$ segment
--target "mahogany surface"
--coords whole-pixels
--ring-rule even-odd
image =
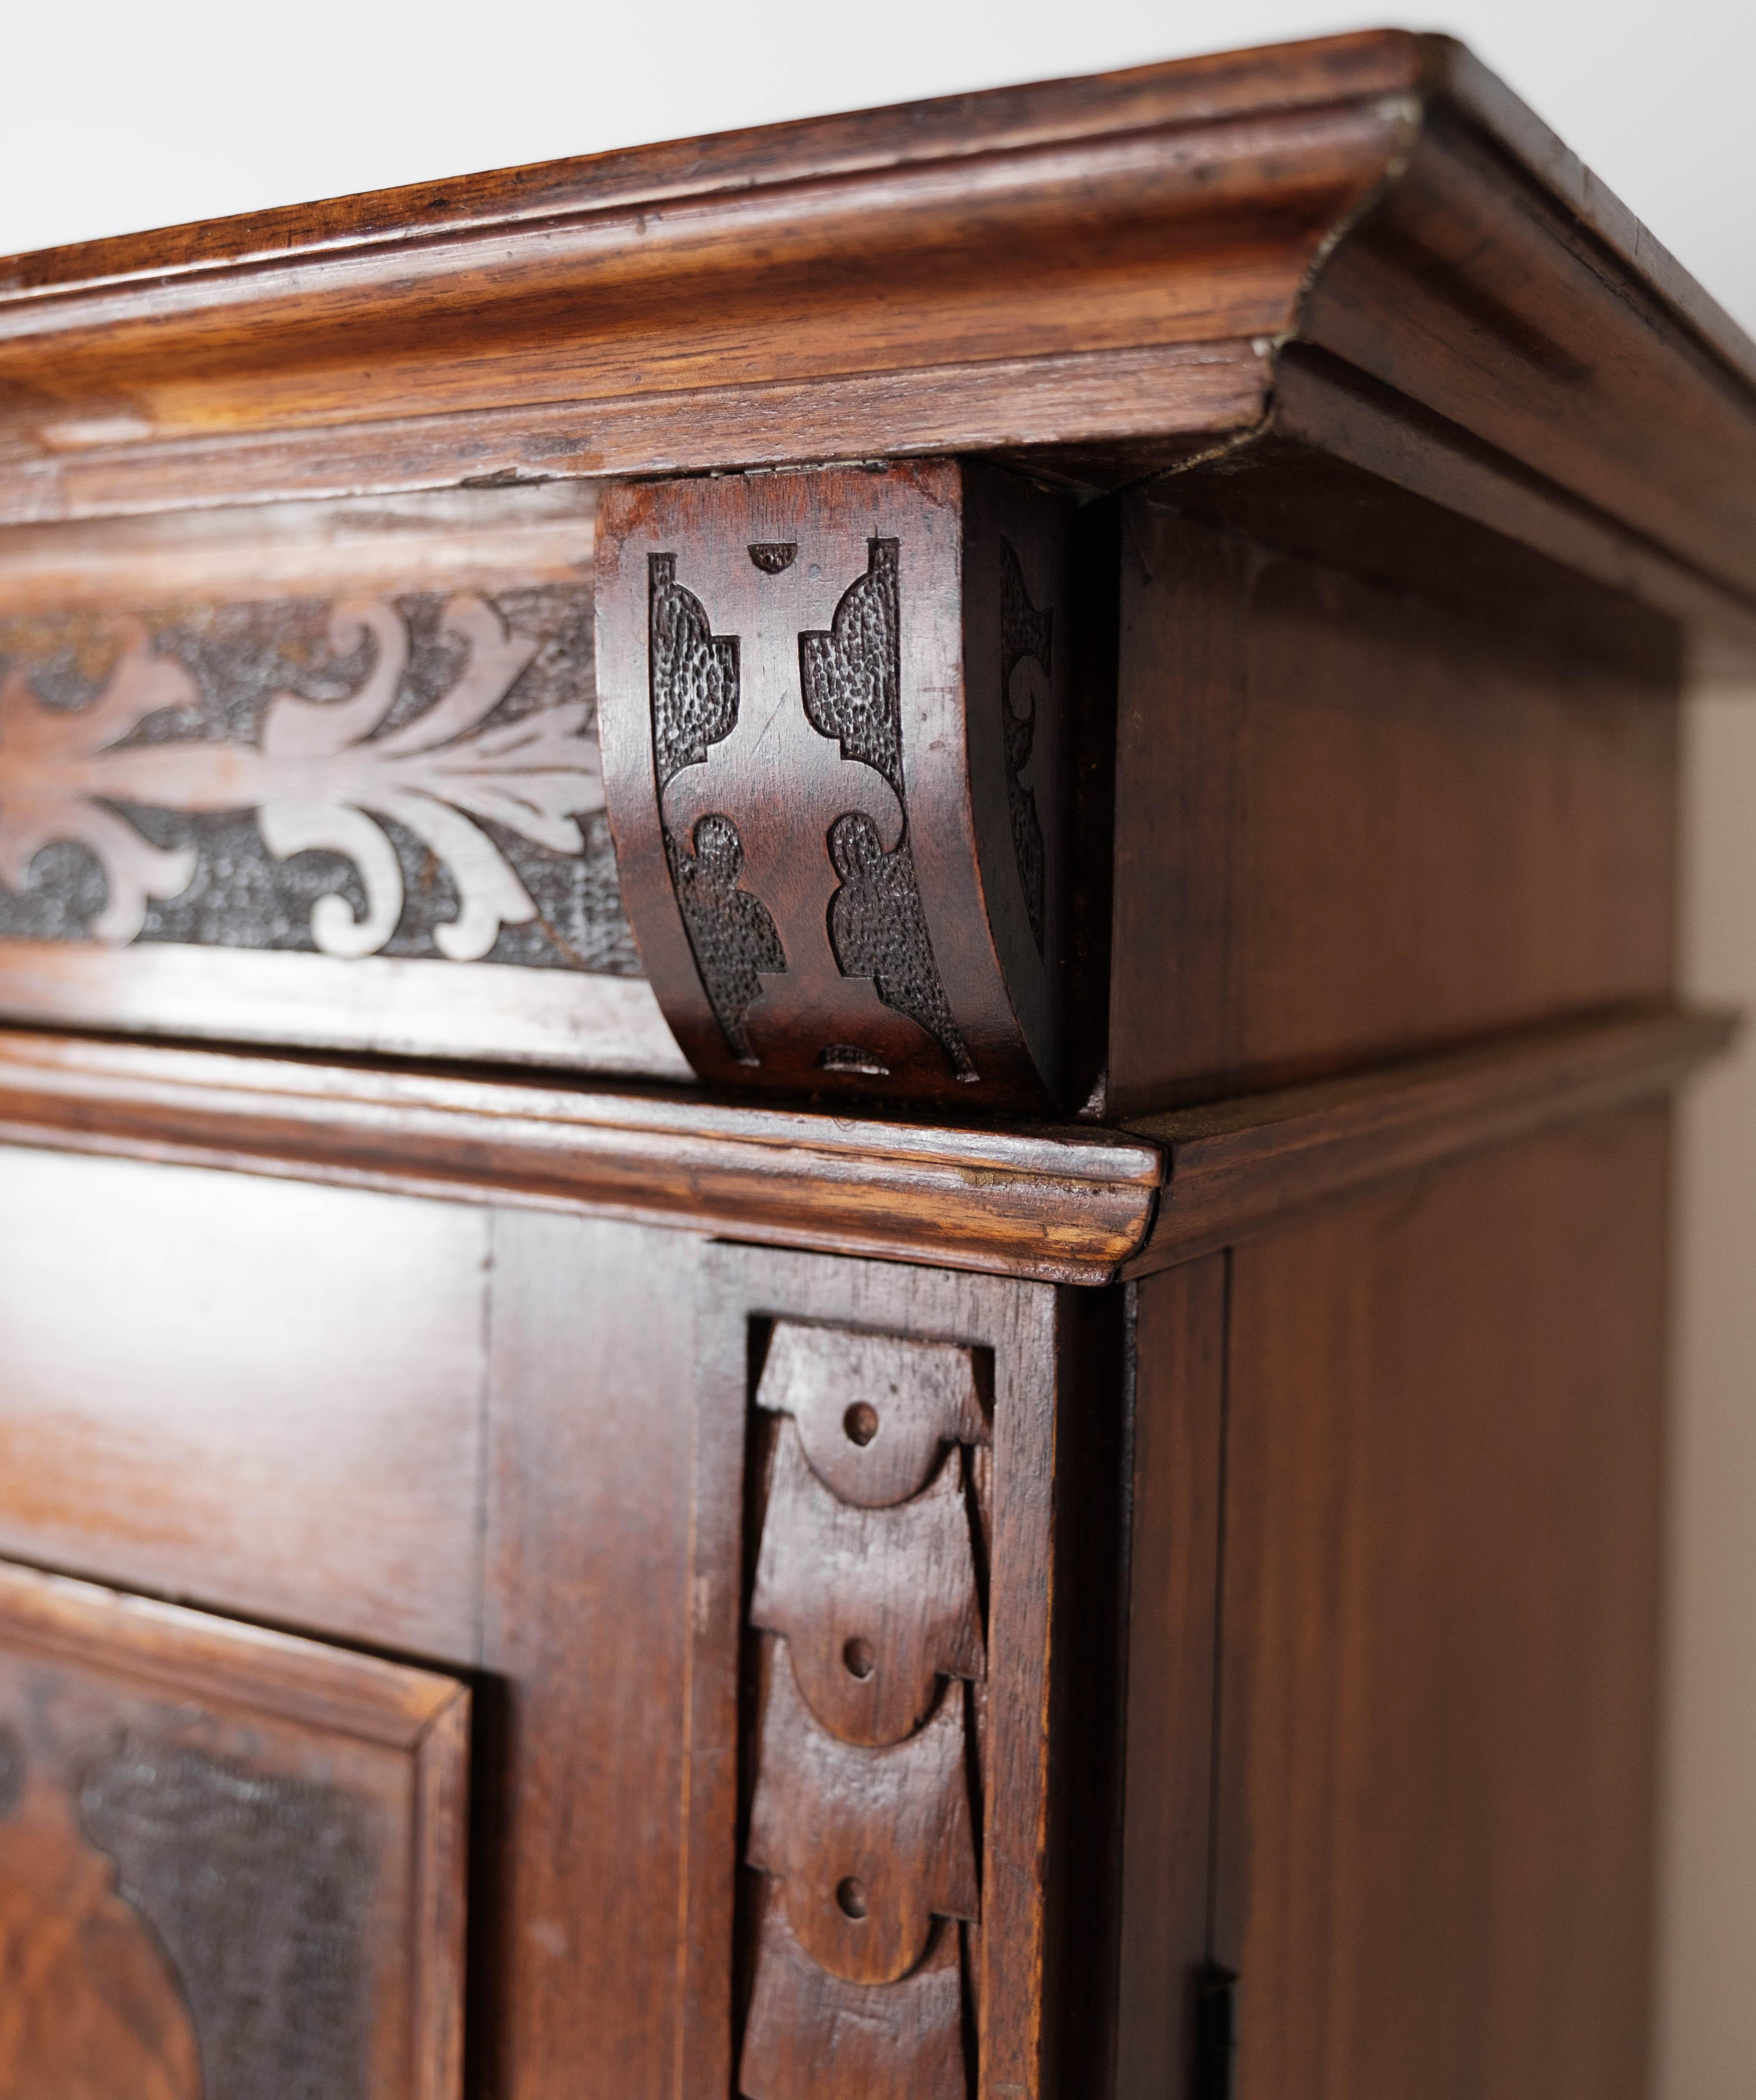
[[[1513,97],[1446,40],[1385,31],[492,174],[0,262],[0,2090],[24,2100],[311,2100],[298,2032],[320,2036],[329,2100],[1636,2100],[1645,2089],[1670,1096],[1737,1024],[1678,1003],[1676,701],[1692,655],[1756,655],[1756,349]],[[368,1794],[400,1834],[329,1883],[315,1869]],[[310,1840],[274,1882],[316,1906],[289,1925],[258,1870],[287,1825]],[[371,1983],[353,2027],[318,2001],[346,1975]],[[117,1750],[149,1723],[175,1739],[159,1762]]]

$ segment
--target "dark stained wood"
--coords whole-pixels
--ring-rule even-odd
[[[496,1838],[481,1900],[489,1908],[475,1946],[479,1983],[472,2028],[476,2076],[508,2100],[545,2100],[559,2090],[589,2100],[694,2100],[715,2089],[678,2076],[690,2037],[677,1949],[692,1921],[686,1731],[693,1612],[690,1560],[697,1244],[686,1238],[577,1219],[496,1213],[482,1661],[501,1687],[496,1753],[484,1809]]]
[[[487,177],[0,265],[0,1551],[301,1629],[344,1650],[0,1573],[0,1968],[32,1979],[0,2001],[0,2088],[87,2082],[100,2100],[194,2100],[226,1967],[157,1925],[139,1818],[99,1816],[81,1730],[174,1712],[176,1771],[221,1755],[276,1783],[374,1785],[399,1834],[347,1977],[390,1979],[368,2089],[325,2100],[450,2100],[459,2088],[460,1938],[469,1930],[468,2086],[500,2100],[1210,2100],[1226,2067],[1198,2036],[1235,1969],[1241,2100],[1637,2100],[1643,2074],[1667,1095],[1731,1028],[1674,1003],[1675,702],[1690,652],[1756,651],[1756,351],[1551,137],[1454,45],[1390,31]],[[178,1912],[201,1945],[249,1946],[244,1875],[219,1874]],[[605,638],[601,763],[588,620]],[[192,1847],[146,1860],[186,1894]]]
[[[719,469],[929,451],[1018,451],[1101,481],[1269,439],[1279,358],[1316,346],[1385,381],[1409,412],[1413,484],[1424,483],[1423,408],[1613,520],[1636,595],[1699,593],[1701,616],[1749,631],[1756,350],[1632,218],[1470,55],[1444,39],[1382,32],[495,174],[24,258],[0,267],[0,372],[9,388],[11,465],[0,492],[14,520],[543,476]],[[1494,487],[1516,509],[1520,475],[1494,465]],[[1402,461],[1383,456],[1388,486],[1402,486]]]
[[[980,1926],[966,1935],[980,2100],[1059,2093],[1059,2066],[1052,2057],[1057,2009],[1044,2001],[1052,1929],[1048,1891],[1060,1865],[1048,1802],[1067,1745],[1052,1719],[1061,1677],[1075,1668],[1058,1643],[1074,1638],[1070,1625],[1055,1631],[1052,1584],[1043,1580],[1057,1553],[1055,1507],[1039,1491],[1056,1447],[1056,1422],[1071,1382],[1058,1357],[1067,1314],[1056,1292],[1040,1286],[887,1265],[725,1248],[713,1252],[702,1332],[704,1412],[714,1418],[720,1509],[709,1524],[698,1510],[696,1579],[716,1599],[741,1595],[744,1547],[727,1502],[742,1506],[743,1443],[767,1321],[780,1319],[992,1352],[991,1529],[980,1543],[986,1573],[989,1679],[975,1714],[980,1776]],[[737,1776],[717,1747],[736,1739],[737,1619],[717,1604],[697,1645],[696,1683],[707,1687],[715,1754],[713,1791],[691,1797],[692,1851],[716,1860],[721,1936],[696,1942],[690,1957],[712,1977],[729,2047],[734,1999],[730,1933]],[[838,2001],[801,1992],[793,1950],[762,1938],[763,2006],[825,2016]],[[768,2084],[767,2064],[803,2061],[771,2054],[764,2043],[751,2100],[779,2100],[795,2087]],[[721,2092],[726,2070],[703,2058],[701,2093]],[[899,2002],[894,2032],[915,2034],[917,2013]]]
[[[1013,477],[933,460],[892,469],[686,480],[613,487],[603,497],[596,565],[602,774],[627,907],[649,979],[694,1069],[717,1083],[942,1100],[965,1111],[1046,1105],[1064,1095],[1064,982],[1070,904],[1071,505]]]
[[[778,1321],[769,1339],[756,1405],[790,1418],[812,1469],[844,1502],[871,1510],[902,1503],[920,1494],[939,1469],[946,1445],[989,1445],[991,1434],[980,1361],[972,1349],[901,1335],[849,1332],[833,1337],[833,1361],[825,1364],[830,1340],[819,1331],[796,1321]],[[858,1415],[850,1413],[849,1395],[858,1395]]]
[[[1108,1111],[1120,1117],[1259,1088],[1573,1011],[1669,996],[1674,942],[1674,666],[1634,661],[1613,668],[1199,527],[1145,497],[1129,504],[1124,529]]]
[[[1140,1273],[1242,1239],[1330,1194],[1431,1165],[1482,1145],[1528,1136],[1616,1105],[1659,1098],[1734,1039],[1739,1023],[1729,1014],[1659,1012],[1553,1027],[1376,1071],[1145,1119],[1141,1127],[1169,1148],[1167,1185],[1148,1243],[1130,1267]]]
[[[426,1073],[379,1070],[0,1031],[0,1130],[11,1142],[184,1162],[343,1185],[625,1216],[808,1244],[831,1244],[1046,1279],[1107,1282],[1130,1259],[1187,1258],[1206,1233],[1222,1242],[1286,1205],[1670,1087],[1727,1040],[1727,1017],[1660,1010],[1572,1021],[1214,1107],[1141,1118],[1137,1137],[1092,1129],[1013,1133],[957,1126],[930,1127]],[[1167,1169],[1176,1187],[1161,1204],[1158,1193]]]
[[[1101,1281],[1141,1242],[1160,1177],[1160,1154],[1149,1143],[1082,1127],[1047,1132],[726,1105],[657,1092],[617,1094],[554,1083],[157,1047],[0,1030],[0,1136],[12,1142],[125,1153],[469,1201],[592,1211],[633,1220],[1057,1279]]]
[[[194,2100],[211,2089],[342,2089],[377,2100],[461,2100],[469,1692],[455,1679],[0,1564],[0,1937],[9,1984],[0,2007],[0,2087],[19,2096],[77,2092],[94,2100]]]
[[[288,1044],[548,1062],[677,1079],[690,1074],[639,968],[620,893],[599,766],[593,677],[592,560],[595,491],[578,486],[452,492],[366,505],[293,505],[20,533],[0,551],[0,704],[7,797],[0,810],[0,1013],[53,1021]]]
[[[1405,40],[1368,36],[1206,56],[1092,79],[1077,78],[1030,89],[951,95],[895,110],[856,112],[391,189],[7,258],[0,276],[8,290],[45,293],[245,263],[281,263],[289,254],[420,240],[461,231],[541,222],[613,205],[646,206],[748,187],[753,178],[796,181],[997,153],[1168,123],[1199,124],[1265,108],[1286,108],[1395,91],[1410,84]]]
[[[769,1645],[746,1863],[778,1882],[794,1941],[820,1966],[849,1982],[871,1986],[897,1982],[912,1973],[927,1952],[936,1918],[979,1922],[981,1912],[972,1829],[963,1689],[949,1683],[931,1715],[905,1740],[871,1748],[847,1743],[819,1722],[801,1694],[784,1643]],[[805,2058],[813,2037],[799,2036],[796,2045]]]
[[[1664,295],[1615,265],[1600,236],[1513,164],[1472,112],[1442,103],[1430,109],[1406,164],[1380,204],[1314,280],[1302,315],[1301,336],[1507,454],[1604,514],[1634,525],[1696,571],[1749,595],[1756,545],[1742,446],[1732,434],[1748,414],[1751,395],[1750,344],[1722,321],[1712,342],[1675,328]],[[1665,443],[1635,461],[1608,435],[1639,419],[1666,430]],[[1671,355],[1650,354],[1668,334]]]
[[[1666,1111],[1654,1106],[1613,1116],[1414,1179],[1239,1249],[1232,1262],[1216,1954],[1239,1973],[1240,2100],[1379,2093],[1607,2100],[1645,2091],[1667,1151]]]
[[[748,1624],[763,1635],[747,1660],[753,1710],[744,1758],[749,1804],[743,1861],[774,1886],[747,1890],[755,1976],[738,2054],[744,2093],[812,2093],[853,2076],[844,2030],[858,2026],[863,2058],[885,2032],[900,2063],[893,2076],[955,2100],[967,2094],[962,1965],[955,1992],[944,1988],[966,1926],[982,1921],[971,1794],[980,1770],[982,1705],[964,1689],[988,1678],[976,1552],[986,1564],[992,1533],[991,1469],[975,1455],[992,1443],[973,1348],[780,1320],[748,1337],[765,1354],[754,1403],[767,1418],[747,1498],[758,1540]],[[801,1985],[805,1961],[859,1995]]]
[[[942,1462],[929,1486],[894,1509],[865,1510],[842,1501],[818,1480],[789,1421],[776,1438],[749,1619],[753,1626],[783,1637],[792,1672],[810,1709],[842,1740],[871,1746],[900,1742],[925,1721],[939,1697],[940,1677],[978,1680],[986,1673],[962,1459]]]
[[[940,1924],[922,1964],[900,1983],[878,1986],[850,1983],[808,1960],[793,1939],[777,1895],[763,1915],[754,1993],[739,2071],[739,2089],[747,2100],[788,2100],[807,2093],[819,2100],[964,2100],[968,2090],[962,2032],[962,1978],[957,1927]],[[833,2032],[837,2043],[832,2058],[805,2059],[794,2045],[795,2036]]]
[[[9,1151],[0,1156],[0,1321],[7,1365],[0,1386],[0,1551],[122,1583],[456,1663],[473,1658],[477,1635],[478,1502],[487,1217],[474,1210],[130,1163]]]
[[[1727,607],[1710,583],[1540,480],[1510,474],[1499,452],[1327,354],[1294,344],[1280,358],[1273,406],[1249,444],[1164,479],[1159,492],[1184,513],[1236,527],[1256,540],[1426,597],[1600,661],[1667,662],[1675,651],[1674,623],[1682,622],[1698,660],[1732,665],[1749,659],[1756,634],[1756,612]]]
[[[1175,1268],[1140,1286],[1134,1299],[1127,1684],[1115,2082],[1116,2100],[1164,2100],[1187,2091],[1194,2052],[1194,1980],[1209,1956],[1209,1898],[1217,1622],[1220,1599],[1227,1295],[1226,1257],[1216,1255]]]

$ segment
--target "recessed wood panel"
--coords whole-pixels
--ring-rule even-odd
[[[487,1236],[486,1213],[468,1208],[170,1167],[0,1150],[0,1551],[285,1623],[455,1660],[472,1660],[477,1640],[478,1479]]]
[[[1645,2092],[1668,1122],[1652,1107],[1408,1179],[1235,1252],[1231,1300],[1215,1952],[1238,1974],[1239,2099],[1633,2100]]]
[[[0,1564],[0,2091],[26,2100],[457,2100],[461,2093],[465,1823],[470,1696],[455,1679]]]
[[[1666,997],[1673,976],[1675,765],[1674,665],[1666,658],[1612,668],[1195,524],[1144,498],[1128,505],[1123,535],[1109,1106],[1121,1114],[1210,1099],[1573,1012]]]

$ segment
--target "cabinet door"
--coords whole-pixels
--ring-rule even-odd
[[[19,2100],[450,2100],[459,2092],[469,1692],[450,1678],[0,1563],[0,2089]]]

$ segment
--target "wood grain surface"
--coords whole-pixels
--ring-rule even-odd
[[[1674,937],[1675,660],[1627,651],[1612,664],[1383,589],[1199,525],[1143,496],[1125,511],[1107,1110],[1123,1118],[1379,1061],[1493,1030],[1670,995]]]
[[[1083,1126],[1037,1128],[731,1105],[661,1091],[613,1093],[554,1081],[160,1047],[0,1029],[0,1131],[9,1141],[126,1153],[466,1201],[591,1211],[642,1222],[1068,1280],[1100,1280],[1140,1243],[1160,1177],[1159,1153],[1151,1144]]]
[[[7,1151],[0,1165],[0,1320],[7,1369],[0,1384],[0,1551],[126,1585],[457,1663],[471,1660],[475,1645],[486,1215],[476,1211],[142,1164]]]
[[[461,2100],[470,1692],[455,1679],[0,1564],[0,1951],[8,1987],[0,2004],[0,2088],[16,2095],[192,2100],[216,2092],[321,2090],[353,2100]]]
[[[690,2035],[678,1949],[688,1928],[690,1770],[686,1736],[692,1620],[690,1555],[697,1242],[576,1217],[495,1213],[482,1659],[497,1689],[479,1817],[473,2076],[511,2100],[545,2100],[559,2090],[589,2100],[692,2100],[706,2088],[676,2083]]]
[[[1349,2094],[1635,2096],[1645,2091],[1667,1151],[1666,1114],[1656,1107],[1621,1113],[1410,1180],[1238,1249],[1232,1262],[1216,1953],[1239,1974],[1238,2090],[1242,2100]]]
[[[1071,889],[1072,506],[1018,479],[942,460],[891,468],[620,485],[606,492],[599,518],[597,612],[604,782],[626,902],[647,976],[692,1066],[710,1083],[942,1100],[965,1113],[1072,1105],[1085,1090],[1062,1072]]]
[[[1048,1808],[1069,1751],[1063,1679],[1079,1675],[1072,1622],[1058,1619],[1047,1569],[1057,1564],[1056,1506],[1042,1491],[1055,1469],[1056,1422],[1076,1383],[1075,1366],[1061,1361],[1069,1315],[1059,1294],[1039,1285],[730,1247],[711,1254],[702,1325],[704,1417],[712,1466],[699,1471],[696,1579],[716,1600],[697,1642],[698,1740],[713,1745],[712,1785],[691,1793],[692,1843],[711,1902],[690,1948],[690,1967],[702,1974],[704,2041],[695,2094],[723,2091],[735,2021],[748,2033],[761,1990],[764,2036],[783,2015],[818,2022],[835,2014],[840,1998],[804,1989],[793,1941],[763,1933],[764,1901],[735,1903],[732,1873],[739,1793],[737,1762],[722,1748],[739,1742],[738,1621],[744,1558],[742,1489],[747,1423],[766,1323],[779,1320],[992,1352],[991,1529],[978,1545],[986,1570],[987,1686],[975,1707],[973,1809],[979,1833],[980,1929],[968,1928],[965,1982],[980,2100],[1014,2091],[1046,2095],[1062,2091],[1052,1955],[1064,1920],[1051,1908],[1062,1838]],[[827,2076],[832,2058],[764,2042],[745,2088],[760,2100],[818,2089],[799,2082],[813,2068]],[[919,2038],[937,2030],[904,2000],[951,1951],[942,1928],[912,1977],[886,1988],[899,1992],[885,2031]],[[735,1909],[746,1956],[735,1972],[729,1944]],[[757,1741],[743,1734],[746,1785],[761,1783],[749,1763]],[[810,1842],[821,1819],[799,1817],[797,1842]],[[921,2090],[960,2096],[961,2087],[924,2083]]]
[[[1140,1286],[1133,1301],[1132,1444],[1127,1618],[1127,1714],[1120,1839],[1114,2093],[1117,2100],[1158,2100],[1188,2091],[1195,2048],[1193,2012],[1197,1979],[1210,1956],[1210,1882],[1224,1469],[1225,1369],[1229,1314],[1227,1258],[1223,1254],[1185,1264]]]

